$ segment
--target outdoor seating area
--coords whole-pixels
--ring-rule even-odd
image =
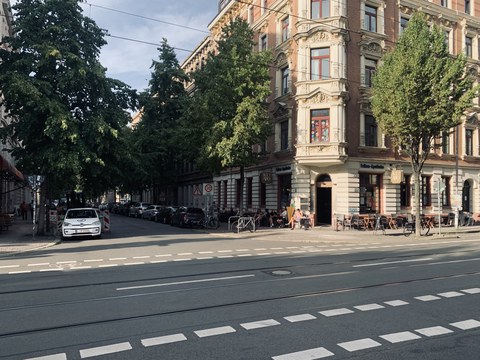
[[[374,231],[381,230],[384,232],[390,229],[394,230],[403,228],[407,224],[411,224],[415,222],[415,217],[412,213],[400,214],[378,214],[372,213],[370,214],[335,214],[333,226],[336,231],[345,230],[370,230]],[[421,214],[422,226],[432,229],[439,226],[439,220],[442,226],[450,227],[455,226],[455,213],[447,213],[443,214]],[[476,213],[460,212],[458,216],[458,226],[467,226],[480,225],[480,213]]]

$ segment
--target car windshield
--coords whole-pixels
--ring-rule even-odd
[[[96,218],[97,216],[95,210],[89,209],[81,209],[77,210],[69,210],[66,215],[66,218],[70,219],[83,218]]]

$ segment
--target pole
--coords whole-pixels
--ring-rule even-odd
[[[458,182],[459,172],[459,127],[457,124],[457,128],[455,130],[455,138],[456,136],[455,143],[455,201],[458,202],[458,191],[459,186]],[[454,210],[455,216],[454,223],[455,229],[458,229],[459,219],[459,204],[457,203]]]

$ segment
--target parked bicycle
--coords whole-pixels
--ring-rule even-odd
[[[204,228],[209,229],[218,229],[220,225],[220,223],[217,215],[213,214],[213,215],[206,214],[208,215],[205,215],[202,225]]]
[[[231,224],[231,228],[234,233],[239,233],[239,232],[248,230],[248,231],[252,232],[256,231],[255,220],[253,217],[247,216],[241,216]]]
[[[404,236],[408,237],[412,234],[415,234],[416,229],[416,225],[415,218],[413,218],[406,221],[403,226],[403,232]],[[431,226],[430,222],[427,222],[425,218],[420,217],[420,235],[423,236],[427,236],[429,233]]]

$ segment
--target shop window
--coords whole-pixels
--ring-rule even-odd
[[[375,174],[363,174],[363,173],[359,175],[360,181],[360,207],[360,213],[376,213],[380,212],[380,197],[381,175]]]
[[[266,206],[266,184],[262,182],[260,182],[259,195],[259,205],[261,208],[265,208]]]
[[[444,207],[450,207],[451,205],[450,199],[451,189],[451,177],[442,177],[441,180],[444,186],[444,190],[441,194],[442,204]]]
[[[330,0],[311,0],[311,19],[316,19],[325,18],[330,16]]]
[[[377,8],[372,6],[366,5],[365,8],[365,29],[371,32],[376,32],[377,30]]]
[[[291,200],[291,174],[286,174],[288,175],[279,175],[277,179],[278,179],[278,191],[279,199],[278,203],[280,207],[282,209],[287,206],[290,206]]]
[[[247,179],[247,208],[252,208],[253,206],[253,179],[254,178],[250,177],[248,178]]]
[[[401,207],[410,207],[411,205],[411,176],[409,175],[404,175],[404,182],[401,183],[400,188],[400,203]]]
[[[429,207],[432,205],[431,202],[431,176],[422,176],[421,179],[421,188],[422,206],[425,207]]]
[[[330,75],[330,48],[317,48],[315,49],[311,49],[310,57],[311,63],[311,72],[310,76],[311,80],[324,80],[329,79]]]
[[[312,110],[311,112],[310,141],[311,143],[322,142],[329,142],[329,122],[330,118],[329,113],[329,109],[320,109],[318,110]]]

